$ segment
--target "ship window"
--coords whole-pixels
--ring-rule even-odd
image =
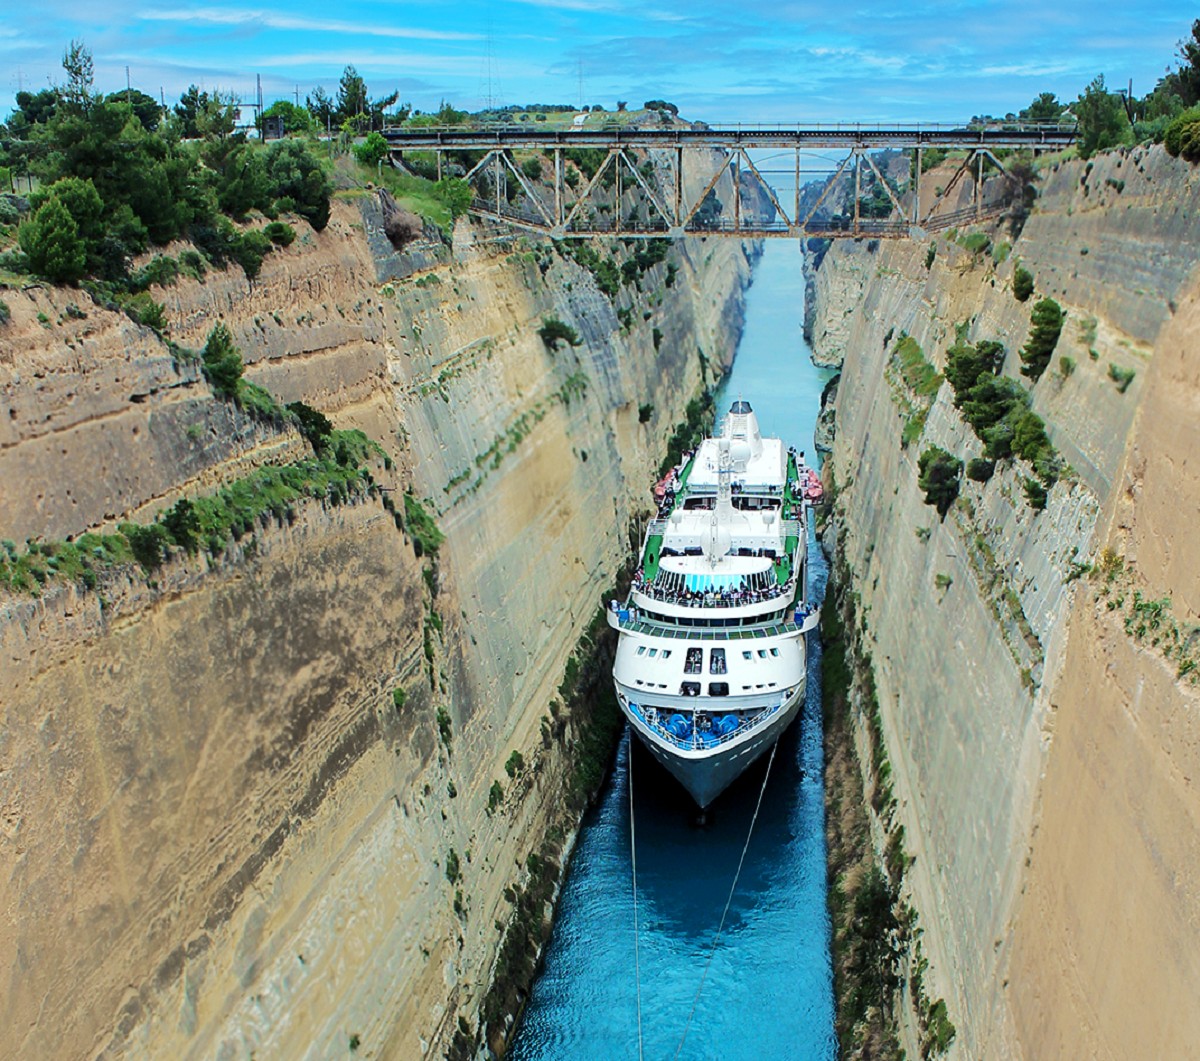
[[[711,650],[710,661],[710,674],[726,674],[726,658],[725,649],[721,648],[715,648]]]
[[[709,684],[708,690],[710,696],[729,696],[729,685],[725,682],[714,682]]]
[[[766,658],[767,654],[765,650],[760,649],[757,654],[759,658]]]
[[[743,651],[742,655],[745,660],[752,660],[753,656],[751,651]]]
[[[700,683],[694,682],[682,682],[680,692],[682,696],[700,696]]]
[[[774,657],[778,657],[780,653],[778,648],[772,647],[770,650],[771,655]]]
[[[644,655],[646,651],[646,647],[644,645],[638,647],[637,651],[637,655]]]
[[[672,653],[670,649],[664,649],[661,653],[661,658],[666,659],[670,657]]]
[[[657,648],[651,648],[649,651],[649,657],[654,658],[657,656],[658,652]]]
[[[687,674],[698,674],[702,672],[702,651],[699,647],[687,648],[684,673]]]

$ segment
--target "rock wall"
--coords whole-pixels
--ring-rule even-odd
[[[1196,687],[1163,648],[1125,632],[1130,604],[1107,606],[1122,593],[1170,597],[1185,639],[1196,620],[1194,573],[1183,560],[1199,495],[1186,455],[1193,438],[1195,371],[1185,361],[1200,255],[1200,178],[1156,147],[1056,165],[1042,176],[1037,207],[1012,245],[974,253],[947,236],[930,242],[835,243],[814,275],[817,356],[842,367],[831,468],[838,487],[836,519],[875,672],[883,731],[910,864],[904,891],[920,915],[928,997],[944,997],[958,1032],[948,1057],[1181,1056],[1196,1034],[1183,994],[1193,984],[1200,919],[1184,881],[1199,866],[1193,824],[1200,809],[1189,763],[1195,759]],[[891,363],[894,337],[908,332],[938,369],[959,330],[971,341],[996,338],[1007,347],[1005,373],[1016,377],[1032,304],[1014,300],[1010,279],[1018,261],[1035,275],[1038,297],[1054,296],[1068,312],[1053,363],[1032,391],[1033,405],[1074,473],[1050,489],[1046,511],[1036,512],[1024,500],[1023,481],[1033,470],[1019,461],[1003,462],[987,484],[968,481],[944,521],[923,500],[915,465],[922,450],[933,443],[964,459],[981,455],[981,445],[955,408],[950,385],[940,386],[915,443],[902,444],[903,427],[919,403]],[[1085,573],[1108,543],[1123,583],[1104,596],[1104,576]],[[910,1011],[901,1036],[910,1057],[920,1055],[920,1030]],[[1121,389],[1111,374],[1131,371],[1133,381]]]
[[[447,535],[435,562],[419,555],[376,496],[338,507],[308,501],[283,525],[262,525],[218,559],[173,558],[150,584],[135,571],[108,573],[95,590],[49,585],[40,597],[12,594],[0,598],[0,910],[0,950],[7,956],[0,1052],[7,1057],[332,1057],[358,1043],[366,1056],[408,1058],[444,1052],[461,1016],[473,1028],[509,907],[504,897],[561,801],[567,752],[539,732],[568,655],[624,555],[626,522],[640,509],[663,443],[704,376],[732,358],[751,260],[735,241],[706,240],[672,250],[673,284],[662,262],[610,302],[583,268],[548,249],[460,224],[453,249],[428,240],[400,259],[379,243],[380,210],[372,200],[336,203],[330,226],[270,255],[253,286],[232,269],[162,290],[173,341],[195,349],[221,320],[244,352],[248,377],[285,401],[300,399],[384,445],[371,471],[396,500],[411,487]],[[5,293],[13,314],[0,343],[0,538],[59,537],[152,513],[264,464],[298,459],[307,447],[295,432],[261,424],[213,396],[197,371],[147,330],[65,288]],[[536,329],[551,314],[575,326],[582,343],[548,351]],[[514,781],[503,767],[513,749],[527,764]],[[504,803],[488,810],[492,781],[504,782]],[[622,326],[615,308],[637,309]]]

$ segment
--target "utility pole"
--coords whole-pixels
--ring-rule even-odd
[[[265,124],[263,120],[263,95],[261,81],[261,75],[256,74],[256,92],[257,114],[260,137],[260,142],[265,139]]]
[[[131,93],[130,70],[129,66],[127,64],[125,68],[127,87],[127,104],[131,104]]]

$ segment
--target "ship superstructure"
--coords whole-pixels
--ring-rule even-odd
[[[817,622],[806,600],[806,495],[817,483],[799,456],[779,439],[763,438],[749,402],[734,402],[719,436],[707,439],[654,489],[660,515],[648,528],[628,600],[611,604],[608,621],[621,632],[613,673],[619,703],[637,736],[704,808],[777,739],[803,704],[806,672],[805,632]]]

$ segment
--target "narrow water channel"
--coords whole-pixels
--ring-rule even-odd
[[[804,712],[780,742],[722,938],[714,953],[712,945],[763,783],[766,757],[714,803],[706,826],[697,828],[691,799],[637,743],[624,739],[612,777],[583,827],[561,897],[553,938],[509,1056],[517,1061],[610,1061],[639,1058],[635,971],[629,788],[632,770],[635,814],[643,1051],[647,1060],[734,1061],[772,1057],[822,1061],[836,1057],[826,896],[819,641],[810,636],[807,696]],[[828,373],[813,367],[801,330],[803,295],[799,251],[791,240],[768,241],[748,295],[746,325],[731,374],[717,398],[720,414],[740,395],[753,404],[764,435],[781,437],[814,458],[812,440],[819,399]],[[810,594],[820,600],[828,569],[810,534]],[[711,961],[682,1050],[679,1046],[710,957]]]

